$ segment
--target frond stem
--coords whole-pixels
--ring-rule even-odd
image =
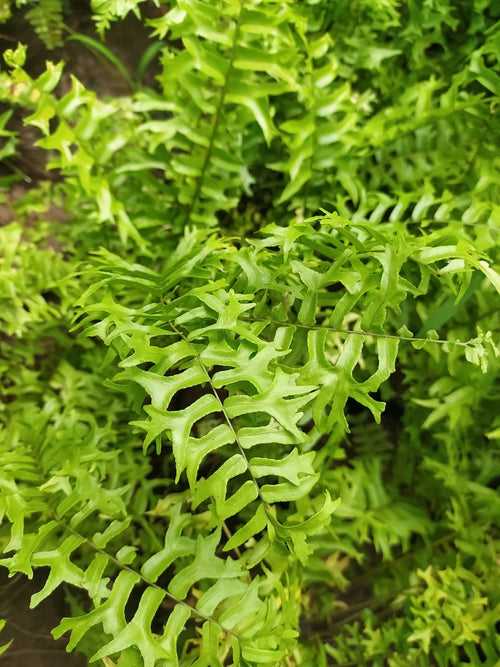
[[[268,503],[263,499],[260,487],[256,478],[251,469],[250,462],[242,445],[236,430],[233,425],[231,419],[227,413],[222,400],[212,382],[210,375],[199,354],[195,347],[191,346],[195,357],[206,377],[209,386],[218,403],[221,412],[228,426],[231,431],[240,452],[246,463],[249,474],[256,488],[260,500],[263,504],[267,514],[271,509]],[[186,337],[173,323],[168,323],[171,328],[186,342],[191,345],[190,341]]]
[[[472,341],[466,341],[439,339],[434,339],[422,337],[402,336],[395,334],[388,334],[376,332],[359,330],[340,329],[326,325],[309,325],[288,321],[282,321],[269,318],[240,318],[250,323],[255,322],[264,322],[281,326],[293,326],[299,328],[310,330],[327,330],[333,333],[337,333],[347,335],[355,335],[367,337],[390,339],[406,342],[412,342],[431,343],[443,345],[453,345],[466,348],[471,346]]]
[[[219,621],[212,616],[204,614],[184,600],[180,600],[173,595],[166,589],[153,582],[144,576],[141,572],[122,563],[115,557],[111,554],[103,549],[99,548],[91,539],[83,535],[70,526],[67,522],[59,518],[53,514],[53,519],[74,535],[84,540],[87,545],[91,547],[94,551],[107,557],[117,567],[121,570],[125,570],[138,576],[144,584],[162,592],[169,599],[176,604],[182,605],[188,608],[193,615],[198,617],[204,621],[209,621],[214,623],[220,627],[222,631],[238,639],[238,635],[221,625]]]
[[[194,193],[185,217],[185,225],[189,224],[192,215],[198,202],[207,170],[215,144],[216,135],[222,116],[222,112],[228,88],[229,80],[233,67],[237,44],[240,32],[241,17],[243,9],[243,0],[239,5],[239,12],[235,24],[235,31],[230,53],[227,72],[221,89],[217,106],[212,126],[209,142],[198,179],[196,185]]]

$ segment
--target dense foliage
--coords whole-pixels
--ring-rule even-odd
[[[490,0],[245,0],[91,0],[96,35],[78,35],[79,44],[113,63],[130,84],[129,96],[99,96],[71,73],[71,62],[48,62],[40,75],[23,44],[6,50],[0,75],[2,198],[13,219],[0,229],[0,370],[3,402],[0,414],[0,566],[29,578],[40,568],[47,581],[31,602],[34,607],[63,585],[70,610],[52,633],[94,660],[122,667],[256,665],[499,666],[500,430],[497,350],[500,280],[498,272],[499,194],[500,12]],[[1,18],[23,11],[49,48],[62,43],[66,6],[57,0],[0,1]],[[105,42],[115,23],[134,15],[151,30],[151,46],[131,73]],[[47,177],[20,187],[23,119],[47,159]],[[141,83],[149,69],[157,68],[150,84]]]

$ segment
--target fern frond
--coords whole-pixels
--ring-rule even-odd
[[[92,0],[91,5],[93,13],[93,17],[97,30],[102,36],[110,26],[112,22],[123,19],[131,12],[140,17],[140,11],[139,5],[143,3],[144,0]],[[157,4],[157,0],[154,0],[154,4]]]
[[[40,323],[55,317],[56,311],[43,295],[53,290],[64,298],[66,291],[62,282],[67,272],[67,268],[56,253],[47,249],[42,251],[33,244],[22,240],[22,227],[14,223],[0,228],[0,302],[2,306],[0,317],[5,334],[20,337]]]
[[[54,49],[62,44],[63,21],[63,0],[37,0],[35,4],[26,14],[27,19],[31,24],[37,35],[49,49]]]
[[[8,20],[10,18],[12,10],[12,4],[11,0],[0,0],[0,22],[4,22]]]
[[[185,49],[179,52],[166,51],[164,55],[164,72],[161,78],[165,95],[176,113],[175,119],[145,125],[144,129],[153,129],[163,134],[166,147],[174,153],[169,170],[177,190],[177,198],[184,210],[184,222],[213,226],[218,211],[233,209],[252,179],[246,168],[244,156],[252,142],[261,141],[252,126],[258,125],[268,144],[276,132],[269,107],[269,97],[294,89],[293,63],[290,59],[291,36],[286,21],[286,14],[281,18],[259,3],[249,4],[225,2],[212,3],[188,1],[180,3],[162,18],[150,21],[160,38],[169,33],[172,37],[181,36]]]
[[[161,667],[359,664],[393,667],[498,663],[498,478],[498,306],[499,127],[494,112],[500,97],[499,27],[489,3],[293,0],[174,0],[157,4],[149,24],[157,38],[140,59],[131,95],[102,99],[53,62],[36,78],[25,71],[26,46],[6,50],[0,80],[2,154],[11,173],[0,180],[2,214],[15,222],[0,228],[0,371],[2,391],[0,418],[0,567],[28,578],[47,577],[31,600],[35,607],[65,586],[71,609],[53,633],[69,636],[69,647],[107,665]],[[21,174],[15,150],[14,108],[41,138],[37,143],[57,176],[52,184],[7,189]],[[58,40],[62,0],[3,0],[28,13],[46,40]],[[140,0],[95,0],[91,7],[101,38],[113,21],[152,10]],[[159,76],[146,87],[141,72],[161,50]]]

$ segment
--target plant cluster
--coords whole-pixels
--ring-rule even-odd
[[[498,366],[500,178],[499,174],[500,13],[489,0],[304,0],[157,0],[92,0],[97,36],[80,37],[81,49],[105,39],[113,23],[133,14],[151,30],[151,45],[137,69],[157,68],[151,86],[131,73],[129,96],[100,96],[71,73],[71,63],[49,61],[36,75],[25,45],[5,50],[0,78],[0,156],[6,160],[0,195],[13,220],[0,228],[0,372],[3,398],[0,413],[0,567],[31,579],[36,569],[46,573],[45,585],[31,599],[33,608],[63,586],[70,610],[52,633],[68,637],[68,646],[109,667],[207,667],[269,665],[417,666],[500,665],[500,578],[500,435]],[[4,2],[1,16],[25,4],[34,27],[50,48],[62,42],[64,6],[60,1]],[[36,144],[46,160],[47,177],[19,190],[22,177],[20,120],[38,134]],[[98,48],[121,76],[127,68],[104,42]],[[50,38],[34,17],[55,8]]]

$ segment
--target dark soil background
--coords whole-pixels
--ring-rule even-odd
[[[19,667],[23,666],[36,667],[83,667],[88,664],[85,658],[76,654],[67,654],[65,650],[66,641],[63,639],[57,642],[52,639],[50,632],[67,612],[62,589],[55,593],[33,610],[28,609],[31,595],[43,587],[44,576],[35,577],[34,581],[29,581],[25,578],[15,577],[8,579],[3,572],[0,576],[0,617],[6,620],[7,624],[0,637],[0,646],[12,639],[13,642],[9,649],[0,659],[0,667]]]

